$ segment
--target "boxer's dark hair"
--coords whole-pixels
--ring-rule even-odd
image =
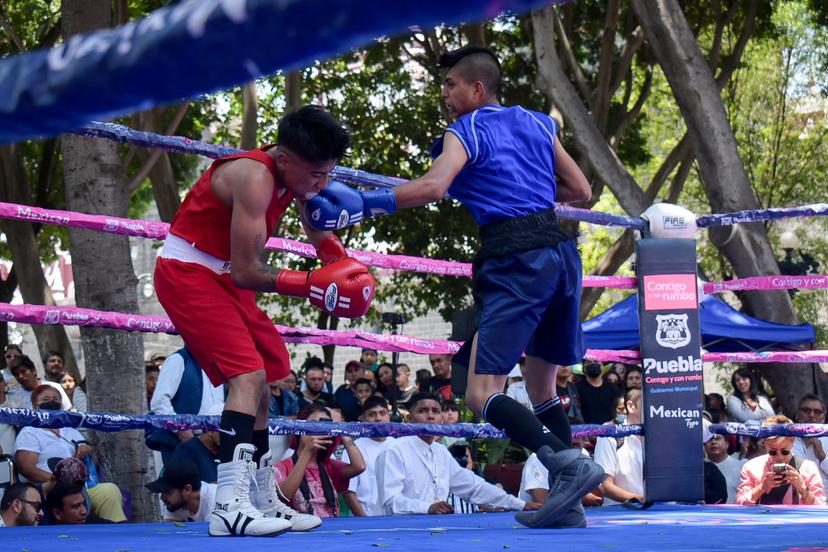
[[[308,105],[284,116],[279,123],[277,145],[283,146],[312,164],[317,165],[330,160],[338,160],[344,156],[350,144],[350,131],[326,110],[320,106]]]
[[[496,55],[490,50],[486,48],[473,46],[467,46],[442,54],[437,66],[444,68],[453,68],[467,83],[482,82],[488,91],[496,96],[500,94],[502,77],[500,63]]]

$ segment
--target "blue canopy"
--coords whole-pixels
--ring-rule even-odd
[[[700,321],[702,336],[702,348],[712,352],[729,352],[789,349],[806,347],[815,343],[815,329],[809,324],[792,325],[775,323],[753,318],[730,307],[727,303],[712,295],[705,295],[700,304]],[[637,349],[639,345],[638,295],[634,294],[598,315],[584,322],[583,326],[587,347],[593,349]]]

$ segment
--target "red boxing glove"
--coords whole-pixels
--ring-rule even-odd
[[[318,257],[324,266],[349,257],[343,245],[338,236],[332,234],[321,241],[317,251]]]
[[[311,304],[320,309],[339,317],[348,318],[355,318],[363,316],[368,310],[374,296],[375,286],[375,281],[365,265],[353,259],[345,258],[316,270],[310,272],[308,279],[309,290],[308,295]]]

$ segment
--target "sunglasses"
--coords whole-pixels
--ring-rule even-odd
[[[767,451],[770,456],[776,456],[780,455],[782,456],[786,456],[791,454],[791,450],[787,449],[783,449],[779,451],[771,449]]]
[[[330,418],[320,418],[314,421],[323,422],[330,422],[334,421]]]
[[[21,502],[31,505],[36,511],[41,511],[42,507],[42,503],[39,501],[31,501],[23,499],[17,499]]]
[[[12,359],[18,356],[22,356],[21,355],[13,354],[5,354],[5,358],[8,359]]]

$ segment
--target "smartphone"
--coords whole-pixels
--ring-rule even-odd
[[[772,465],[772,470],[774,473],[781,474],[786,473],[788,464],[784,463],[776,463]]]

